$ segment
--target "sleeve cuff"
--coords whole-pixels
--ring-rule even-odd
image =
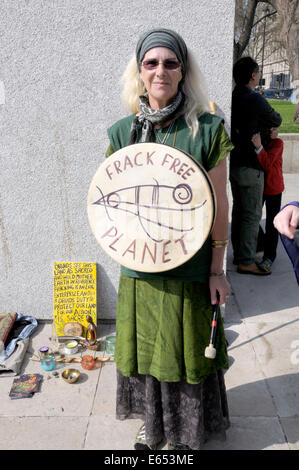
[[[256,154],[259,154],[263,148],[262,144],[258,149],[255,149]]]
[[[293,205],[299,208],[299,202],[297,201],[293,201],[291,202],[290,202],[283,206],[280,210],[280,211],[282,210],[289,205]]]

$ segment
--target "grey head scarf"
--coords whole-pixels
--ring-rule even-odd
[[[154,29],[143,34],[139,39],[136,48],[136,57],[139,68],[145,54],[151,49],[155,47],[165,47],[173,51],[176,55],[178,59],[182,66],[182,74],[184,80],[187,64],[187,48],[185,43],[183,39],[180,35],[173,31],[165,28],[158,29]]]
[[[178,93],[172,103],[163,109],[153,110],[151,109],[146,95],[140,97],[140,114],[133,121],[131,129],[129,144],[137,142],[139,129],[142,131],[140,142],[147,142],[152,140],[153,132],[153,128],[155,124],[161,125],[165,122],[175,118],[182,112],[184,101],[183,92],[179,89]],[[182,78],[180,86],[185,77],[187,66],[187,48],[185,43],[181,36],[175,32],[171,30],[163,28],[157,28],[144,33],[139,39],[136,48],[136,58],[139,69],[143,58],[147,51],[155,47],[165,47],[173,51],[181,64],[182,74]]]

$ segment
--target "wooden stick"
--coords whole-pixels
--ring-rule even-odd
[[[66,363],[70,363],[74,362],[77,363],[81,363],[82,359],[79,357],[75,357],[73,358],[58,358],[53,360],[56,362]],[[95,361],[104,362],[106,362],[110,360],[110,357],[108,356],[106,357],[99,357],[95,358]],[[33,361],[37,362],[41,362],[40,359],[35,359],[34,357],[30,357],[30,360]]]

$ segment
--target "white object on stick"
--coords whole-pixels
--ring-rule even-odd
[[[209,344],[209,346],[205,348],[205,357],[207,358],[214,359],[216,356],[216,350],[213,345],[214,344]]]

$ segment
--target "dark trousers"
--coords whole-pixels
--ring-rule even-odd
[[[259,224],[262,214],[262,202],[264,186],[264,173],[256,169],[245,167],[230,168],[230,180],[233,200],[231,230],[231,238],[234,255],[234,263],[249,265],[255,261],[257,243],[259,228]]]
[[[257,246],[257,251],[264,251],[264,258],[269,258],[273,263],[274,259],[275,261],[278,242],[278,232],[273,224],[273,220],[276,215],[280,211],[282,194],[281,193],[276,195],[263,195],[263,205],[265,202],[266,210],[266,215],[265,234],[262,229],[260,225],[259,230]]]

